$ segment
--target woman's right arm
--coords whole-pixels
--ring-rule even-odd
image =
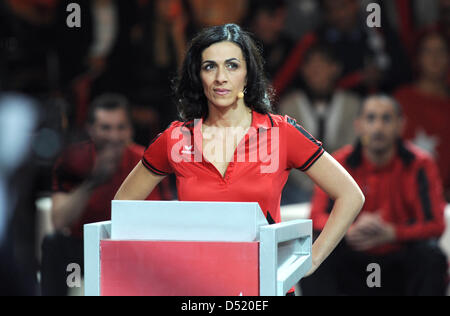
[[[153,173],[146,168],[140,161],[127,177],[115,195],[114,200],[145,200],[148,196],[153,190],[166,176],[159,176]]]

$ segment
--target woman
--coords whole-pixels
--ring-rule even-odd
[[[408,140],[412,140],[414,143],[434,156],[438,165],[440,174],[443,184],[445,197],[450,203],[450,151],[446,141],[450,132],[450,63],[449,44],[443,32],[434,27],[423,32],[417,40],[416,64],[417,77],[413,83],[401,87],[394,93],[394,97],[402,106],[406,120],[405,128],[403,132],[403,137]]]
[[[179,102],[179,110],[182,121],[176,121],[154,139],[147,149],[142,160],[129,175],[117,193],[115,200],[143,200],[163,178],[172,172],[176,174],[179,201],[215,201],[258,202],[270,222],[281,222],[280,205],[281,192],[291,169],[301,169],[316,183],[336,201],[327,225],[312,247],[313,266],[308,275],[314,272],[339,242],[363,205],[364,197],[357,185],[345,170],[329,155],[323,150],[321,143],[317,141],[291,118],[272,114],[267,82],[264,78],[263,63],[260,53],[250,36],[234,23],[205,29],[193,39],[188,51],[175,89]]]

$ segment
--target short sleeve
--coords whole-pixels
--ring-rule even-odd
[[[306,171],[323,155],[324,151],[321,142],[317,140],[308,132],[304,128],[298,124],[296,120],[288,116],[285,116],[286,124],[287,167],[291,169],[294,168],[302,171]]]
[[[152,140],[147,148],[144,153],[142,160],[143,165],[150,171],[155,174],[160,176],[164,176],[168,175],[172,173],[172,169],[169,161],[168,150],[168,146],[169,128],[163,132],[159,134]]]

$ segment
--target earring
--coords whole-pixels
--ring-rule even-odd
[[[238,93],[238,97],[239,99],[243,99],[247,90],[246,86],[244,89],[244,90]]]

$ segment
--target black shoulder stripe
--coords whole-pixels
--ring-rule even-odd
[[[432,221],[434,217],[431,210],[431,202],[429,194],[429,181],[425,171],[422,167],[418,172],[417,175],[418,189],[418,193],[420,198],[423,214],[424,212],[424,217],[426,221]]]
[[[314,137],[301,126],[298,124],[296,120],[289,117],[288,116],[287,121],[288,123],[294,127],[308,139],[315,144],[320,147],[322,146]]]
[[[398,153],[403,162],[406,166],[408,166],[415,160],[416,156],[415,154],[406,147],[402,139],[399,139],[397,142]]]

